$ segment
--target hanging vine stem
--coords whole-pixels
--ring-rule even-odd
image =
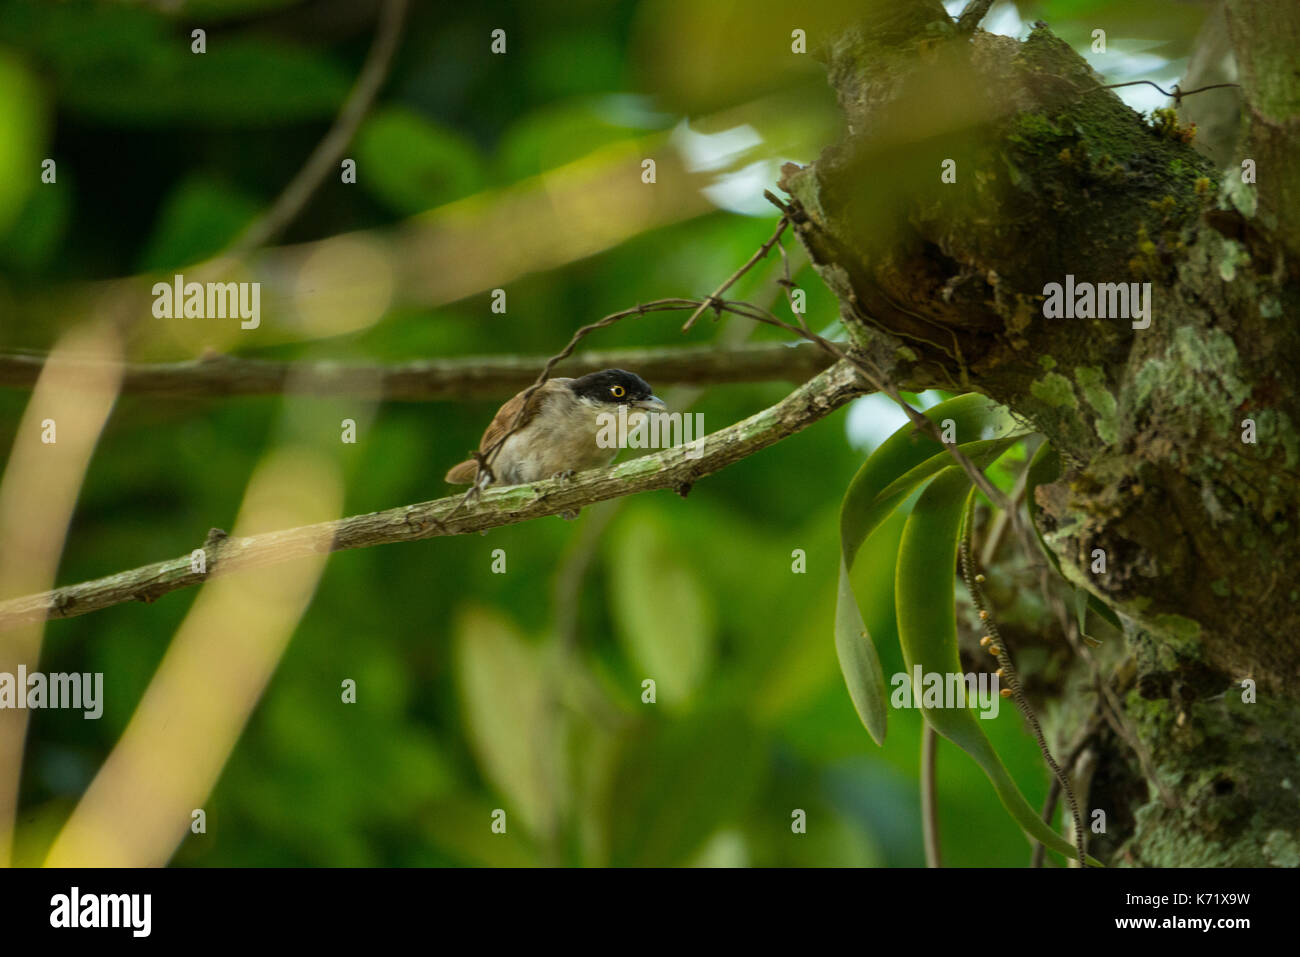
[[[1065,773],[1052,756],[1037,718],[1024,693],[1017,673],[1012,662],[1007,645],[989,611],[981,585],[984,580],[983,574],[976,574],[971,556],[971,540],[973,532],[973,506],[967,512],[964,532],[960,542],[960,559],[963,578],[978,612],[982,627],[986,633],[981,639],[981,646],[996,657],[1000,666],[997,672],[998,677],[1005,682],[1020,711],[1030,726],[1042,755],[1066,796],[1074,824],[1074,841],[1080,867],[1086,867],[1085,832],[1074,791]]]
[[[922,735],[921,778],[921,805],[923,841],[926,864],[929,868],[942,868],[941,848],[938,821],[936,777],[936,758],[938,743],[938,736],[932,725],[928,722],[923,722]]]
[[[1063,768],[1068,772],[1074,768],[1080,757],[1096,735],[1103,721],[1100,702],[1076,739],[1069,748],[1062,763]],[[1041,813],[1042,820],[1050,826],[1061,791],[1060,779],[1053,777]],[[1045,847],[1041,844],[1036,844],[1031,855],[1031,868],[1042,868],[1045,860]]]

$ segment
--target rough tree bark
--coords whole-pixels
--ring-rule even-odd
[[[799,235],[838,302],[857,349],[902,379],[990,395],[1035,424],[1062,457],[1063,475],[1038,491],[1042,531],[1069,576],[1121,616],[1125,661],[1110,660],[1124,711],[1178,806],[1161,802],[1131,749],[1109,730],[1099,735],[1085,808],[1105,810],[1108,830],[1092,840],[1098,857],[1139,865],[1300,865],[1300,581],[1295,571],[1300,554],[1300,398],[1293,381],[1300,359],[1300,162],[1299,6],[1292,0],[1228,0],[1222,12],[1239,72],[1242,126],[1222,170],[1198,151],[1173,115],[1149,122],[1122,103],[1071,48],[1040,23],[1025,41],[959,30],[936,0],[879,2],[821,51],[846,119],[843,137],[808,168],[787,166],[781,186],[793,197]],[[1044,318],[1044,286],[1067,277],[1097,283],[1152,282],[1151,326],[1135,330],[1128,319]],[[1095,691],[1077,674],[1052,708],[1059,746],[1092,711]],[[942,163],[954,159],[956,182],[941,182]],[[1255,162],[1257,184],[1242,182],[1245,159]],[[1259,686],[1255,703],[1242,701],[1247,677]],[[1107,556],[1104,575],[1091,571],[1096,548]],[[1243,441],[1245,419],[1253,420],[1257,443]]]

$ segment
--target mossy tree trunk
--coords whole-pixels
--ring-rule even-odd
[[[1124,624],[1125,662],[1110,661],[1125,714],[1177,806],[1162,803],[1129,746],[1111,732],[1100,735],[1086,808],[1106,811],[1107,830],[1092,841],[1112,862],[1151,865],[1300,865],[1300,400],[1300,77],[1293,60],[1300,43],[1300,7],[1291,0],[1227,0],[1221,13],[1239,72],[1241,125],[1220,170],[1189,141],[1191,132],[1171,113],[1151,124],[1120,101],[1071,48],[1040,23],[1024,42],[979,32],[962,35],[937,0],[890,0],[829,41],[822,53],[846,118],[844,137],[808,168],[787,167],[782,185],[793,198],[799,234],[832,291],[857,348],[901,382],[988,394],[1035,424],[1062,458],[1063,475],[1037,492],[1041,529],[1068,577],[1115,610]],[[1048,318],[1044,287],[1077,282],[1151,284],[1151,317]],[[1096,692],[1076,679],[1051,713],[1086,717]]]

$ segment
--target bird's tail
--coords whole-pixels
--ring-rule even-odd
[[[466,485],[474,483],[478,470],[477,462],[472,459],[457,464],[446,473],[445,481],[450,484]]]

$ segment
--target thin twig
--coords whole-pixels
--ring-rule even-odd
[[[706,308],[714,304],[725,292],[760,260],[764,258],[788,226],[789,221],[787,217],[782,216],[773,235],[754,253],[748,261],[735,272],[705,300],[686,322],[682,328],[683,333],[689,331]]]
[[[969,0],[957,19],[957,28],[959,33],[972,34],[992,6],[994,0]]]
[[[277,237],[300,212],[324,179],[338,164],[374,100],[388,73],[397,46],[409,0],[385,0],[380,12],[375,36],[366,61],[334,124],[267,212],[252,223],[220,256],[220,260],[238,260]]]
[[[1206,85],[1192,90],[1183,91],[1176,83],[1171,91],[1167,91],[1151,80],[1137,80],[1099,86],[1098,89],[1113,89],[1137,85],[1150,85],[1166,96],[1174,99],[1176,106],[1181,104],[1181,98],[1209,90],[1230,87],[1237,88],[1241,84],[1229,82]]]
[[[781,279],[777,280],[778,284],[783,290],[792,313],[801,330],[809,332],[807,324],[801,309],[797,308],[793,296],[794,291],[798,288],[792,277],[789,256],[782,242],[778,242],[777,247],[780,253],[783,274]]]
[[[1212,84],[1185,91],[1175,84],[1172,90],[1167,91],[1153,81],[1147,80],[1126,81],[1112,84],[1094,84],[1085,88],[1067,77],[1050,74],[1039,74],[1050,76],[1057,81],[1063,82],[1075,90],[1078,98],[1101,90],[1109,90],[1138,85],[1147,85],[1156,89],[1164,95],[1175,100],[1175,106],[1180,106],[1183,98],[1206,91],[1220,88],[1239,87],[1241,84],[1229,82]]]

